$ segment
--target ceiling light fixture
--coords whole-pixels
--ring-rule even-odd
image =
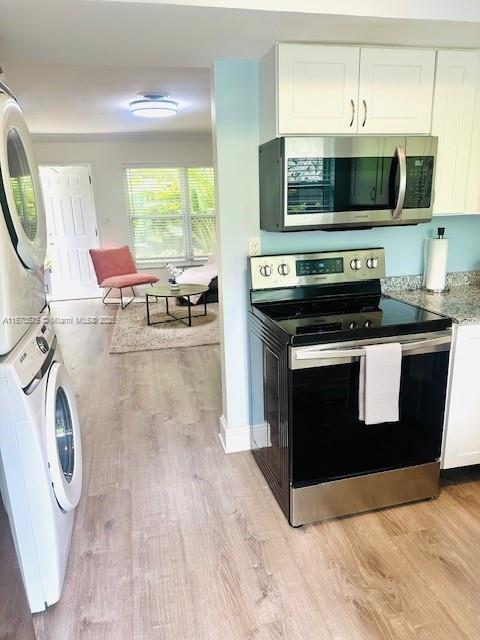
[[[139,94],[136,99],[130,102],[129,106],[132,113],[137,116],[148,118],[160,118],[174,116],[178,111],[178,103],[170,98],[169,94]]]

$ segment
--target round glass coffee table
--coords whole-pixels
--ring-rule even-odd
[[[180,285],[180,289],[172,289],[167,285],[156,285],[148,288],[145,292],[146,300],[147,322],[149,326],[157,324],[161,324],[176,321],[180,321],[190,327],[192,326],[192,318],[207,315],[207,305],[206,296],[204,296],[204,312],[200,314],[196,313],[192,317],[190,300],[190,296],[199,295],[208,291],[208,286],[191,284]],[[171,317],[167,320],[151,321],[150,314],[150,298],[165,298],[166,314]],[[188,300],[188,316],[177,316],[171,313],[169,309],[169,298],[181,298],[182,296]]]

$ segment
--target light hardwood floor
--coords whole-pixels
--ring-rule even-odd
[[[107,354],[112,326],[61,326],[58,337],[77,389],[84,448],[84,489],[76,520],[63,600],[35,620],[39,637],[54,640],[367,640],[384,639],[453,640],[480,639],[480,472],[450,473],[439,499],[300,528],[290,528],[248,452],[224,456],[217,434],[221,402],[218,346],[116,355]],[[57,303],[54,311],[69,316],[105,314],[100,302]]]

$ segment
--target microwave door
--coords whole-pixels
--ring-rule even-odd
[[[385,172],[383,165],[386,159],[388,165],[392,165],[392,158],[370,157],[333,157],[317,159],[295,158],[288,160],[287,215],[303,217],[310,214],[317,214],[320,218],[325,214],[339,214],[353,212],[373,211],[378,208],[391,209],[393,205],[388,201],[382,202],[382,197],[377,200],[377,193]]]
[[[334,223],[344,215],[376,213],[382,212],[388,220],[399,203],[399,187],[401,183],[401,174],[398,155],[380,156],[371,154],[371,156],[355,157],[333,157],[317,159],[294,158],[288,160],[288,179],[286,199],[287,217],[298,222],[314,222],[313,215],[318,225],[324,222]],[[316,163],[316,169],[311,168]],[[323,167],[320,172],[318,166]]]

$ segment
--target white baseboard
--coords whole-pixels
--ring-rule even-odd
[[[225,417],[221,414],[220,421],[220,425],[219,438],[224,449],[225,453],[231,453],[249,450],[251,449],[250,438],[250,426],[248,425],[237,427],[228,427]]]

